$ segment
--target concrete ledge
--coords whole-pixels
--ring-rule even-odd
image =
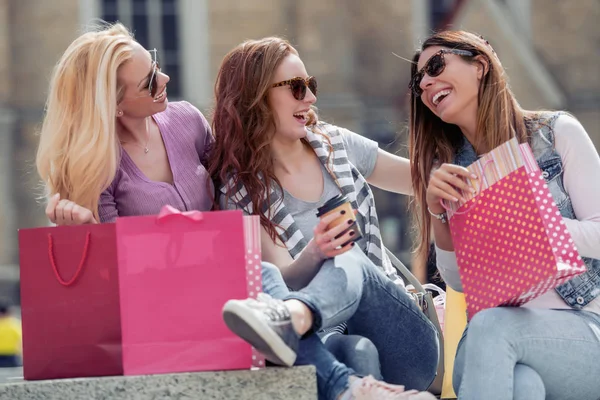
[[[259,370],[189,373],[140,376],[89,378],[18,382],[0,384],[0,400],[173,400],[234,400],[317,400],[316,372],[313,366],[285,368],[271,367]]]

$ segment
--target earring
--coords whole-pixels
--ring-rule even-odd
[[[123,116],[123,112],[122,110],[118,110],[117,115],[119,117]]]

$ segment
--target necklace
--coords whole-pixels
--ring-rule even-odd
[[[149,123],[148,116],[145,120],[146,134],[146,142],[144,146],[141,145],[135,142],[121,141],[120,142],[121,144],[125,144],[129,143],[137,146],[144,149],[144,154],[148,154],[149,150],[148,146],[150,137],[149,136]]]
[[[149,151],[148,145],[149,141],[149,125],[148,118],[147,116],[145,120],[146,136],[146,143],[144,147],[144,154],[147,154]]]

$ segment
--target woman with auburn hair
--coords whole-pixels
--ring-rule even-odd
[[[229,327],[272,360],[281,359],[280,354],[294,350],[293,337],[315,338],[311,333],[347,321],[348,333],[369,338],[379,351],[382,376],[386,381],[419,390],[427,389],[434,377],[438,359],[437,332],[407,293],[387,257],[381,241],[373,196],[367,182],[387,190],[410,194],[409,161],[378,149],[377,143],[341,128],[318,121],[313,105],[316,100],[317,83],[314,77],[309,76],[296,50],[284,39],[272,37],[243,42],[226,55],[221,65],[215,87],[216,99],[213,123],[215,143],[208,169],[219,186],[221,207],[240,209],[261,218],[263,260],[278,266],[288,287],[294,289],[277,295],[279,299],[233,300],[225,305],[224,317]],[[432,394],[404,392],[402,388],[390,388],[382,383],[354,377],[343,379],[343,370],[318,374],[320,394],[332,399],[357,393],[356,398],[430,399]],[[345,195],[356,213],[356,224],[351,209],[333,212],[319,219],[316,211],[332,198]],[[336,219],[343,219],[343,223],[331,228],[327,227]],[[351,382],[366,393],[348,389]],[[316,364],[318,371],[328,371],[326,366]],[[269,279],[263,278],[263,283],[267,288]]]
[[[67,49],[53,71],[36,161],[38,171],[50,196],[46,211],[50,220],[59,225],[67,225],[113,221],[119,216],[157,214],[166,203],[181,210],[209,210],[212,206],[212,183],[203,164],[212,139],[209,124],[197,108],[186,102],[168,103],[166,88],[170,78],[160,70],[156,50],[146,51],[122,24],[117,23],[80,36]]]
[[[447,285],[458,291],[463,291],[445,211],[439,201],[458,202],[462,191],[472,190],[467,181],[475,178],[465,168],[484,154],[515,137],[522,143],[529,143],[563,219],[589,271],[520,307],[499,307],[480,311],[470,320],[459,344],[455,362],[453,383],[460,399],[524,399],[597,400],[600,393],[600,381],[597,376],[600,354],[600,205],[597,200],[600,196],[600,158],[584,128],[575,118],[563,112],[535,112],[522,109],[510,89],[500,60],[488,42],[473,33],[446,31],[435,34],[425,41],[413,59],[411,89],[410,149],[412,177],[419,217],[420,237],[418,251],[425,259],[432,229],[437,252],[437,266]]]

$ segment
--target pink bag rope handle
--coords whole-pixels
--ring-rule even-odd
[[[203,216],[202,212],[198,211],[192,211],[182,212],[169,205],[165,205],[161,210],[157,217],[157,222],[163,222],[172,218],[175,217],[181,218],[182,217],[189,220],[194,222],[198,222],[203,220]]]
[[[483,180],[485,180],[487,186],[489,187],[489,185],[485,176],[485,171],[488,165],[493,164],[495,160],[491,159],[490,158],[483,166],[482,171],[483,169],[482,176]],[[456,211],[456,212],[452,213],[456,215],[461,215],[469,213],[477,204],[479,202],[475,201],[469,208],[461,212]],[[450,207],[449,207],[445,204],[443,199],[440,199],[440,203],[443,208],[447,211],[450,211]],[[480,194],[480,191],[474,195],[474,199],[475,198]]]
[[[84,247],[82,256],[80,262],[76,271],[72,278],[68,281],[66,281],[61,277],[57,267],[53,249],[53,239],[50,233],[48,235],[48,253],[50,262],[54,272],[56,278],[60,284],[67,287],[70,286],[77,280],[81,273],[84,265],[87,258],[90,242],[91,237],[91,233],[87,231]]]

